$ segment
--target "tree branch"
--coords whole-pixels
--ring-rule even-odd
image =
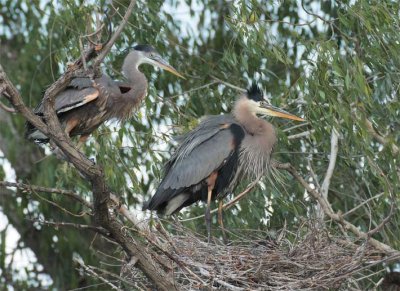
[[[328,201],[328,194],[330,183],[334,170],[336,162],[338,150],[338,143],[339,137],[338,133],[335,128],[332,128],[331,137],[331,149],[328,168],[327,169],[325,177],[321,186],[321,195],[324,199]],[[324,218],[324,212],[320,207],[318,210],[317,216],[318,214],[318,219],[322,222]]]
[[[224,210],[228,209],[234,205],[236,203],[246,196],[256,185],[259,180],[260,179],[258,179],[253,182],[249,184],[247,188],[239,194],[233,199],[222,206],[222,207]]]
[[[381,177],[383,177],[388,189],[389,189],[389,193],[391,202],[389,214],[373,229],[368,231],[368,235],[372,236],[374,234],[380,231],[390,220],[394,213],[395,208],[396,204],[396,198],[394,194],[392,189],[392,185],[389,182],[386,175],[378,165],[369,157],[367,157],[368,162],[379,172]]]
[[[24,104],[20,95],[18,91],[12,83],[8,78],[2,66],[0,64],[0,86],[5,86],[4,92],[8,93],[4,95],[10,102],[16,110],[20,113],[34,125],[39,130],[46,135],[48,134],[47,127],[41,119],[36,115],[28,108]]]
[[[131,0],[129,5],[126,11],[124,16],[115,32],[114,33],[111,37],[109,41],[104,47],[99,55],[94,62],[94,67],[96,67],[100,65],[100,64],[109,52],[128,22],[128,20],[130,16],[131,15],[136,2],[136,0]]]
[[[119,288],[111,282],[105,278],[96,273],[96,272],[89,267],[85,265],[82,259],[78,258],[73,258],[74,262],[78,264],[86,273],[98,279],[106,284],[113,290],[121,291],[123,290]]]
[[[371,238],[369,234],[362,231],[356,226],[345,220],[344,220],[342,215],[334,213],[328,201],[323,197],[315,190],[311,188],[309,184],[305,181],[294,167],[289,163],[282,164],[274,161],[274,167],[278,169],[282,169],[288,171],[307,191],[320,205],[326,215],[330,218],[336,222],[340,224],[346,229],[350,231],[354,234],[359,238],[367,240],[370,244],[378,250],[384,253],[389,254],[400,254],[400,252],[387,245],[372,238]]]
[[[217,82],[233,89],[243,93],[246,92],[246,89],[241,88],[232,84],[222,80],[212,75],[211,74],[211,78],[215,81],[217,81]]]
[[[75,228],[81,230],[90,230],[101,234],[106,237],[109,237],[109,233],[105,230],[103,228],[91,225],[81,224],[72,223],[66,222],[56,222],[39,219],[32,220],[35,221],[42,225],[53,226],[58,228],[59,227],[70,227]]]
[[[0,186],[5,187],[14,187],[24,191],[28,191],[32,192],[34,191],[39,192],[52,193],[64,195],[73,199],[91,209],[94,207],[79,195],[73,191],[61,189],[53,188],[49,188],[40,186],[30,185],[22,183],[9,182],[5,181],[0,181]]]
[[[150,280],[152,280],[159,290],[177,290],[172,277],[168,274],[154,261],[150,250],[147,250],[144,244],[138,240],[134,240],[123,231],[124,227],[115,217],[110,216],[108,205],[110,197],[110,192],[106,184],[104,174],[102,168],[94,163],[78,151],[72,144],[69,138],[62,130],[58,119],[54,110],[54,100],[56,95],[63,90],[74,76],[81,72],[82,64],[82,60],[80,57],[73,65],[69,67],[67,72],[63,75],[53,84],[47,89],[44,98],[44,116],[46,124],[30,110],[25,106],[19,93],[13,85],[8,79],[1,66],[0,69],[0,86],[6,86],[6,91],[10,96],[10,101],[17,110],[30,122],[42,132],[49,137],[51,141],[59,147],[67,158],[83,176],[87,178],[91,185],[93,193],[93,210],[95,223],[105,228],[111,235],[116,242],[118,242],[129,256],[135,256],[138,260],[138,266]],[[99,64],[108,52],[125,25],[132,11],[135,1],[131,1],[128,9],[116,32],[107,44],[99,57],[95,62],[95,66]],[[91,47],[85,55],[89,60],[93,55],[94,49]]]
[[[352,213],[364,205],[368,203],[373,200],[378,198],[385,194],[385,192],[381,192],[383,193],[380,193],[366,200],[359,204],[355,207],[343,214],[342,215],[343,217],[348,215]]]
[[[315,129],[311,129],[311,130],[306,131],[296,134],[291,135],[286,138],[289,140],[296,139],[298,138],[307,137],[314,133],[315,131]]]
[[[257,180],[256,180],[248,185],[246,189],[239,194],[237,195],[231,200],[224,204],[223,203],[222,209],[225,210],[230,208],[236,203],[245,197],[256,185],[259,180],[258,178]],[[198,216],[189,218],[188,219],[184,219],[178,220],[182,222],[183,222],[195,220],[201,218],[202,218],[206,215],[204,214]],[[210,214],[214,213],[218,211],[218,208],[216,208],[212,210],[211,209]]]
[[[371,122],[367,119],[365,119],[365,123],[368,131],[377,141],[383,145],[387,145],[389,143],[388,139],[378,133],[374,128]],[[395,156],[396,155],[399,153],[399,148],[396,144],[392,143],[392,152]]]

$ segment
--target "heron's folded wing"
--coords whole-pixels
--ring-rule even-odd
[[[57,113],[66,112],[72,109],[79,107],[92,101],[96,99],[99,95],[99,91],[96,88],[90,87],[80,90],[71,89],[61,92],[57,98],[55,104],[55,108]]]
[[[106,75],[102,75],[101,77],[94,80],[94,84],[90,78],[84,77],[80,77],[72,79],[65,90],[58,94],[55,99],[55,109],[57,113],[62,113],[81,106],[96,99],[100,93],[98,89],[93,86],[96,84],[103,88],[107,88],[107,91],[112,91],[112,89],[118,88],[115,83],[110,77]],[[35,109],[35,114],[43,114],[43,99]]]
[[[79,90],[80,89],[68,89],[62,92],[56,96],[55,103],[55,109],[57,113],[63,113],[88,103],[94,100],[98,97],[99,93],[98,89],[91,87],[83,89]],[[35,114],[43,114],[43,100],[35,110]]]
[[[188,187],[197,184],[209,176],[214,171],[223,166],[229,159],[232,155],[235,149],[234,136],[232,132],[229,127],[220,127],[219,131],[207,139],[203,140],[201,143],[197,142],[197,145],[190,150],[185,152],[185,148],[179,150],[183,151],[182,156],[178,153],[174,161],[170,166],[159,188],[168,189],[166,188],[177,189]]]
[[[231,115],[215,115],[213,116],[208,116],[203,118],[198,126],[193,130],[183,135],[178,137],[176,140],[180,143],[177,149],[171,158],[171,161],[175,161],[178,157],[180,159],[186,157],[194,148],[215,135],[222,130],[220,129],[230,124],[237,123]]]

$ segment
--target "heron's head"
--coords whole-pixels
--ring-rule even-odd
[[[259,87],[254,83],[250,88],[249,88],[245,94],[246,100],[247,105],[252,113],[257,114],[269,116],[279,117],[299,121],[305,121],[303,119],[272,105],[271,105],[269,101],[263,97],[263,93]]]
[[[160,56],[160,55],[152,46],[148,45],[137,45],[134,47],[134,51],[139,55],[138,60],[136,64],[139,66],[142,64],[150,64],[170,72],[175,75],[184,79],[186,79],[184,77],[165,60]]]

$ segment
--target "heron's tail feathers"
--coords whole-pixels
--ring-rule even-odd
[[[169,216],[179,211],[184,207],[188,205],[187,201],[191,198],[190,193],[184,192],[178,192],[174,189],[168,189],[163,192],[158,192],[149,200],[145,202],[142,207],[142,211],[147,210],[156,211],[160,215],[165,215]]]

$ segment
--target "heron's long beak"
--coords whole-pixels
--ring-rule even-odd
[[[270,116],[280,117],[282,118],[294,120],[299,121],[306,121],[302,118],[298,117],[279,108],[269,104],[262,103],[258,108],[257,112],[256,113],[262,114]]]
[[[175,69],[170,65],[169,65],[167,61],[166,61],[160,57],[155,57],[150,59],[154,65],[160,68],[170,72],[175,75],[181,78],[186,79],[183,75],[182,75]]]

